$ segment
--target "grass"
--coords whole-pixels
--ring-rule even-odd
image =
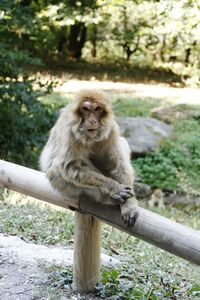
[[[113,251],[120,253],[118,256],[123,263],[117,267],[113,268],[105,267],[102,271],[102,281],[96,288],[96,293],[81,299],[110,299],[136,299],[140,300],[145,299],[199,299],[200,295],[199,272],[199,268],[183,260],[155,247],[115,229],[111,229],[109,225],[103,225],[102,246],[106,254],[113,255]],[[39,201],[32,202],[29,198],[20,195],[16,193],[11,192],[2,196],[2,200],[0,204],[0,232],[19,236],[28,241],[41,244],[70,246],[73,242],[74,226],[74,218],[73,213],[60,209],[55,209],[54,206],[45,204],[41,205]],[[72,268],[66,268],[57,266],[53,266],[48,270],[49,274],[49,284],[45,291],[39,291],[45,295],[51,295],[49,299],[60,299],[61,295],[69,296],[71,292],[70,286],[72,278]],[[190,226],[196,229],[200,230],[200,222],[199,218],[200,208],[192,208],[187,206],[183,209],[179,209],[175,207],[168,207],[164,210],[154,208],[154,211],[171,219]]]
[[[42,244],[51,244],[53,245],[58,243],[68,245],[72,243],[73,241],[74,221],[71,213],[70,212],[66,214],[64,210],[52,209],[52,207],[46,204],[42,206],[32,204],[31,202],[27,201],[27,197],[21,195],[20,199],[15,203],[8,202],[2,201],[0,204],[0,232],[9,234],[14,235],[22,236],[26,241],[31,241],[35,243]],[[18,197],[17,193],[10,192],[9,198]]]
[[[157,107],[158,105],[158,100],[150,98],[140,99],[142,98],[132,98],[130,99],[126,97],[117,97],[115,101],[113,103],[113,107],[115,115],[119,117],[133,117],[140,116],[145,117],[149,116],[152,109]]]
[[[71,99],[70,94],[61,92],[54,92],[51,94],[46,96],[41,99],[44,104],[53,104],[59,107],[62,107],[68,104],[70,100]]]
[[[114,112],[117,117],[132,117],[141,116],[146,117],[150,115],[152,109],[153,109],[159,106],[161,101],[159,99],[147,98],[139,98],[132,95],[131,96],[127,95],[120,95],[114,94],[112,98],[113,98],[113,108]],[[54,92],[50,95],[46,96],[41,99],[43,103],[48,104],[53,104],[59,107],[63,107],[69,103],[72,96],[70,93],[63,91],[59,92]],[[167,105],[167,103],[164,104]]]

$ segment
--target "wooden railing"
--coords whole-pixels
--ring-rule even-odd
[[[74,208],[75,212],[75,230],[74,253],[73,288],[77,291],[91,291],[100,278],[100,264],[101,242],[101,221],[139,238],[158,247],[183,258],[200,266],[200,233],[192,229],[161,216],[142,208],[139,208],[139,216],[134,226],[127,228],[121,218],[121,214],[118,207],[111,207],[98,204],[95,201],[73,199],[63,198],[58,192],[53,189],[44,173],[40,172],[8,162],[0,160],[0,186],[10,189],[68,209]]]

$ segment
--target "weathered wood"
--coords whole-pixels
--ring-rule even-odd
[[[200,266],[200,232],[194,230],[188,227],[168,219],[145,209],[139,207],[139,216],[134,226],[127,228],[123,222],[120,211],[117,207],[106,207],[88,200],[84,199],[85,200],[80,202],[80,210],[88,214],[92,214],[95,218],[96,217],[100,220],[121,230],[135,236],[164,250],[183,258],[196,264]]]
[[[70,205],[71,206],[78,209],[78,201],[74,199],[70,199],[66,197],[65,199],[52,187],[45,174],[41,172],[28,168],[12,163],[6,161],[0,160],[0,186],[31,196],[49,203],[51,203],[68,209]]]
[[[177,223],[142,208],[139,209],[139,216],[134,226],[127,228],[122,221],[120,211],[118,207],[105,207],[92,201],[86,200],[80,202],[80,210],[97,218],[100,220],[128,233],[144,240],[156,246],[183,258],[195,263],[195,264],[200,265],[200,233],[183,225]],[[69,200],[63,201],[61,197],[52,189],[46,178],[42,173],[35,171],[9,163],[0,161],[0,185],[4,186],[22,193],[27,194],[48,202],[65,207],[68,205],[78,207],[77,203]]]
[[[76,211],[75,216],[75,228],[74,251],[73,276],[73,290],[81,292],[88,291],[92,291],[97,283],[100,281],[100,265],[101,243],[101,223],[93,217]]]

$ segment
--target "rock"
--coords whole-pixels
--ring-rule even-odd
[[[125,118],[118,118],[117,121],[119,125],[122,134],[127,140],[129,144],[131,149],[132,155],[134,157],[142,156],[150,152],[153,152],[157,150],[163,140],[169,138],[172,134],[173,130],[171,126],[166,124],[163,122],[153,118],[135,117],[127,117]]]
[[[170,193],[164,197],[164,202],[168,204],[186,205],[189,205],[187,204],[194,206],[200,206],[200,196],[194,195],[187,195],[183,193],[182,194]]]
[[[146,184],[145,184],[141,182],[136,181],[135,183],[134,181],[134,189],[136,196],[137,199],[145,199],[149,198],[149,197],[152,193],[151,187]]]
[[[158,119],[163,121],[169,124],[173,124],[176,120],[182,120],[193,117],[200,117],[200,111],[195,109],[190,106],[186,104],[177,104],[179,105],[175,105],[164,108],[157,108],[152,110],[151,112],[151,116]]]

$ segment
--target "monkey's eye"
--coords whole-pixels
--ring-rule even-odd
[[[103,110],[102,109],[100,106],[97,106],[95,109],[95,111],[99,112]]]
[[[84,111],[89,111],[89,108],[85,106],[83,106],[82,109]]]

